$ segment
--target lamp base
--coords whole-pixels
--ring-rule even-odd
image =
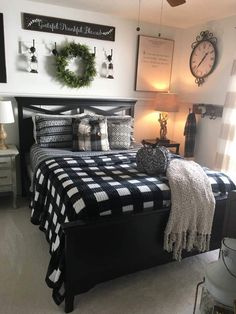
[[[3,143],[4,144],[0,143],[0,150],[7,150],[8,149],[7,145],[6,145]]]
[[[171,140],[167,139],[156,138],[156,141],[161,144],[167,144],[171,142],[169,141]]]
[[[5,140],[7,137],[7,135],[5,131],[4,127],[2,123],[0,123],[0,150],[6,150],[7,148],[6,143],[5,145]]]

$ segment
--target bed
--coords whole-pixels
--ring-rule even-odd
[[[165,178],[151,178],[144,174],[138,174],[135,168],[135,161],[136,147],[125,151],[106,152],[87,155],[65,153],[52,156],[47,149],[41,150],[37,146],[32,146],[34,142],[33,133],[32,113],[47,113],[59,115],[69,111],[71,114],[82,113],[87,110],[107,116],[119,113],[124,113],[133,117],[135,100],[129,99],[100,99],[16,97],[18,105],[21,166],[21,174],[23,185],[22,194],[26,196],[30,187],[29,173],[33,170],[28,170],[29,159],[35,159],[35,170],[34,185],[39,184],[32,222],[38,225],[43,230],[50,245],[51,258],[46,279],[48,286],[52,288],[54,301],[58,304],[65,300],[65,313],[73,311],[74,297],[89,290],[98,283],[147,268],[172,261],[172,254],[163,250],[164,231],[170,212],[170,192]],[[94,177],[94,171],[99,173],[103,172],[103,177],[115,177],[120,182],[128,177],[133,185],[125,186],[125,190],[134,188],[137,175],[148,184],[148,190],[155,184],[159,188],[155,193],[155,200],[151,201],[145,193],[145,187],[139,187],[140,199],[130,201],[130,197],[122,198],[122,215],[119,206],[108,201],[98,205],[100,196],[95,197],[97,184],[101,189],[100,178],[96,179],[89,191],[85,191],[84,201],[89,194],[88,205],[85,212],[81,210],[80,194],[84,183],[83,178],[87,181]],[[212,250],[220,247],[220,243],[224,232],[223,223],[226,213],[226,204],[228,192],[235,188],[234,183],[222,174],[215,176],[213,172],[206,170],[215,183],[216,203],[210,246]],[[58,177],[50,177],[50,169],[58,173],[63,170],[65,176],[72,172],[76,181],[72,182],[72,191],[79,185],[81,189],[77,194],[73,192],[68,200],[68,193],[67,184],[56,184]],[[197,251],[183,252],[183,257],[194,255]],[[141,210],[140,202],[148,204],[147,210]],[[48,186],[48,182],[54,182],[56,190]],[[83,176],[77,176],[78,169],[82,170]],[[34,153],[35,158],[29,157],[29,151]],[[52,275],[58,279],[53,284]],[[116,195],[116,203],[121,202]],[[58,267],[55,272],[55,261]],[[112,191],[117,191],[115,186]],[[41,202],[37,201],[42,198]]]

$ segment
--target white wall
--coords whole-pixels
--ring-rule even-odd
[[[213,21],[207,24],[185,30],[180,31],[176,37],[176,41],[180,43],[182,49],[178,50],[179,67],[176,73],[176,89],[181,96],[183,101],[181,113],[177,115],[177,122],[174,129],[174,135],[179,140],[184,139],[178,125],[182,125],[182,121],[188,113],[188,107],[191,107],[191,103],[202,103],[219,105],[223,106],[225,101],[226,94],[229,87],[230,73],[236,49],[236,44],[235,37],[236,33],[235,26],[235,16],[217,21]],[[195,40],[197,35],[203,30],[208,30],[213,33],[217,39],[218,55],[218,60],[217,65],[213,73],[208,77],[203,85],[199,87],[194,83],[194,79],[189,69],[189,58],[192,50],[191,45]],[[221,119],[211,120],[207,117],[198,119],[198,124],[195,151],[195,158],[199,163],[214,168],[214,163],[218,137],[221,123]]]
[[[139,33],[136,30],[136,23],[131,21],[116,18],[112,16],[102,14],[33,2],[21,0],[1,0],[0,12],[4,13],[5,44],[7,71],[7,84],[0,84],[0,96],[8,97],[18,95],[70,96],[79,97],[108,97],[131,98],[140,99],[136,111],[136,116],[145,116],[150,104],[146,99],[152,98],[155,93],[141,92],[134,91],[135,81],[136,58],[137,50],[137,37]],[[90,87],[75,89],[64,86],[55,79],[55,69],[53,64],[54,60],[52,55],[50,55],[50,49],[53,49],[55,40],[58,46],[65,41],[74,41],[77,43],[87,44],[92,50],[95,45],[97,49],[97,58],[100,61],[103,56],[103,47],[107,50],[113,49],[114,55],[113,61],[114,65],[114,80],[112,80],[96,77]],[[52,16],[56,17],[114,26],[116,30],[115,42],[105,41],[87,38],[60,35],[23,30],[21,26],[21,12]],[[32,74],[27,72],[27,68],[22,61],[25,55],[19,54],[19,40],[31,46],[33,38],[35,39],[39,62],[39,74]],[[141,139],[148,136],[156,136],[156,120],[154,123],[155,127],[150,129],[150,122],[143,123],[141,127],[139,122],[135,124],[135,130],[137,138]],[[141,34],[157,36],[159,31],[158,27],[147,23],[141,25]],[[9,135],[8,142],[18,142],[17,131],[17,124],[7,126]],[[174,39],[176,34],[176,29],[162,27],[162,36],[167,38]]]
[[[154,112],[149,100],[153,97],[155,93],[139,92],[134,91],[137,47],[137,40],[136,23],[131,21],[119,19],[112,16],[22,0],[1,0],[0,10],[4,15],[5,36],[7,72],[8,82],[0,85],[0,96],[31,95],[59,96],[94,97],[106,97],[135,98],[139,100],[136,107],[135,135],[138,140],[158,136],[159,128],[157,120],[157,113]],[[229,82],[229,76],[236,46],[235,35],[235,16],[218,21],[213,22],[186,30],[162,27],[162,37],[175,39],[175,46],[172,72],[171,91],[178,92],[182,100],[180,112],[176,114],[170,114],[168,125],[168,137],[181,142],[181,150],[183,154],[184,142],[183,130],[188,111],[194,103],[205,103],[223,105]],[[73,89],[63,86],[54,79],[53,57],[49,55],[45,47],[52,48],[55,41],[59,44],[67,40],[88,44],[92,48],[96,46],[101,58],[102,48],[114,50],[114,80],[96,78],[88,88]],[[108,25],[116,26],[116,38],[115,42],[102,41],[98,40],[23,30],[21,26],[21,12],[26,12]],[[219,51],[218,64],[215,70],[200,88],[196,85],[189,69],[189,59],[191,51],[191,45],[201,30],[210,30],[218,39],[218,47]],[[201,164],[213,167],[215,154],[221,119],[213,120],[205,119],[199,119],[196,143],[196,160]],[[19,41],[31,43],[35,38],[39,56],[39,73],[35,75],[19,69],[22,57],[18,52]],[[141,30],[140,34],[157,36],[160,30],[158,26],[145,23],[141,25]],[[18,134],[17,123],[7,126],[9,136],[7,141],[18,143]]]

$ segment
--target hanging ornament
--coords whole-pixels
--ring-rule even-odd
[[[36,54],[35,41],[33,38],[33,46],[30,47],[30,58],[29,63],[30,73],[38,73],[38,60]]]
[[[112,64],[113,49],[111,49],[111,54],[107,56],[108,64],[108,73],[107,78],[112,79],[114,79],[113,62]]]

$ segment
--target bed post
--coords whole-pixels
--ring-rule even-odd
[[[65,298],[65,313],[69,313],[73,311],[74,309],[74,295],[71,295],[66,293]]]
[[[236,190],[234,190],[230,192],[226,203],[226,209],[224,221],[223,233],[223,237],[227,237],[236,238]]]

